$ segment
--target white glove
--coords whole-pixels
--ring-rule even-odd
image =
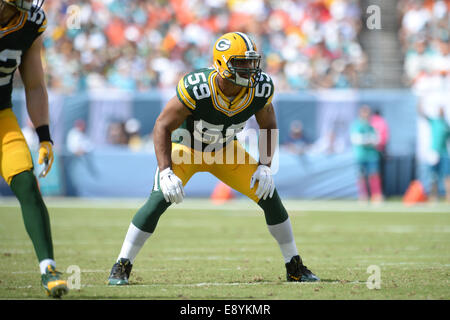
[[[182,182],[174,173],[169,167],[160,172],[159,176],[160,188],[163,194],[166,201],[173,203],[178,203],[182,202],[183,198],[185,195],[183,187]]]
[[[259,199],[263,198],[263,200],[266,200],[267,196],[272,197],[275,189],[275,185],[272,176],[271,169],[267,166],[263,165],[259,165],[257,169],[251,178],[250,187],[252,189],[257,179],[259,183],[258,187],[255,193],[258,198]]]

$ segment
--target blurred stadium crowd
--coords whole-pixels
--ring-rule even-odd
[[[397,31],[386,28],[385,32],[398,32],[398,46],[403,56],[403,85],[414,90],[364,90],[363,94],[343,90],[325,91],[313,96],[303,89],[319,89],[371,88],[369,58],[384,51],[370,48],[365,52],[360,42],[366,35],[365,23],[367,2],[355,0],[77,0],[45,0],[48,27],[44,35],[44,61],[48,87],[53,93],[52,109],[54,137],[60,137],[54,148],[64,157],[90,155],[94,145],[125,147],[134,151],[154,151],[151,128],[163,102],[165,89],[173,93],[179,78],[194,69],[211,66],[212,47],[216,39],[226,32],[239,30],[252,36],[263,55],[263,70],[272,76],[277,92],[297,92],[278,99],[280,132],[284,135],[280,142],[285,153],[315,160],[295,167],[307,179],[336,187],[335,191],[318,187],[325,195],[350,196],[338,192],[356,192],[347,186],[354,184],[346,178],[352,177],[352,168],[346,157],[352,146],[349,129],[359,107],[367,104],[392,129],[380,153],[387,164],[381,175],[389,178],[390,183],[382,182],[387,194],[402,194],[412,176],[416,154],[420,163],[426,163],[430,152],[431,131],[424,115],[416,125],[418,100],[427,116],[436,120],[437,110],[444,109],[448,120],[450,113],[448,94],[450,87],[450,0],[400,0],[394,4],[398,10],[395,16],[400,27]],[[157,89],[158,97],[115,91],[103,99],[110,88],[141,92]],[[29,123],[23,131],[32,150],[34,132]],[[340,186],[334,182],[326,184],[321,169],[331,180],[343,173]],[[319,196],[314,189],[300,196]],[[114,185],[108,179],[109,175],[105,174],[105,186]],[[299,190],[284,190],[297,197]],[[248,128],[256,128],[256,122],[248,121]],[[21,86],[20,77],[15,77],[15,85]],[[71,173],[71,167],[65,163],[66,171]],[[287,179],[292,170],[286,166]],[[325,157],[336,155],[334,162]],[[331,174],[328,165],[337,170]],[[441,127],[448,131],[441,118]],[[313,163],[317,170],[310,170]],[[351,171],[342,171],[343,166]]]
[[[450,0],[400,0],[398,7],[400,12],[401,28],[399,31],[399,37],[404,55],[405,62],[404,63],[405,81],[407,85],[419,90],[450,90]]]
[[[278,92],[310,88],[340,88],[357,87],[367,62],[367,58],[358,41],[358,35],[361,28],[361,13],[357,0],[288,0],[284,1],[268,0],[167,0],[152,1],[138,0],[46,0],[45,5],[48,21],[48,27],[45,33],[46,67],[49,87],[60,92],[71,93],[86,89],[116,88],[141,91],[152,89],[173,89],[181,75],[200,67],[209,67],[213,43],[222,33],[238,30],[252,34],[264,57],[264,70],[273,76]],[[68,17],[78,15],[80,28],[72,28],[77,24],[68,25]]]

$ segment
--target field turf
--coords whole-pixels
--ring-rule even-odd
[[[396,201],[377,206],[349,201],[285,201],[293,226],[297,245],[305,264],[323,280],[318,283],[285,283],[285,266],[278,246],[268,231],[260,208],[248,200],[238,200],[219,206],[212,205],[209,200],[193,199],[172,207],[163,215],[155,232],[147,242],[136,259],[131,278],[131,286],[111,287],[106,284],[111,267],[117,257],[130,221],[136,211],[143,203],[145,199],[104,200],[46,199],[50,214],[57,268],[68,278],[67,268],[72,265],[80,267],[80,289],[73,289],[64,299],[182,299],[204,300],[215,299],[277,300],[308,299],[377,299],[400,300],[450,299],[450,206],[444,203],[424,205],[408,208]],[[41,286],[36,257],[24,227],[17,200],[2,198],[0,202],[0,299],[47,299]],[[366,282],[370,275],[366,270],[373,265],[380,268],[380,289],[368,289]]]

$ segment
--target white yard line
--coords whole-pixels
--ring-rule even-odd
[[[378,265],[383,266],[398,266],[407,265],[421,267],[436,267],[434,268],[442,267],[449,268],[450,264],[445,264],[437,262],[428,262],[430,263],[422,262],[392,262],[390,263],[378,263]],[[134,272],[144,273],[142,272],[166,272],[169,270],[166,268],[135,268]],[[81,274],[88,273],[102,273],[109,274],[110,269],[81,269]],[[248,269],[239,266],[232,268],[220,268],[217,270],[228,271],[240,271],[247,272],[243,269]],[[37,268],[36,270],[32,270],[18,271],[11,272],[11,274],[35,274],[39,272]],[[366,270],[366,267],[347,267],[346,270]],[[342,268],[334,267],[327,267],[323,270],[342,270]],[[242,259],[225,259],[228,260],[244,260]],[[369,265],[369,261],[362,261]],[[184,260],[188,260],[191,258],[187,258]],[[60,269],[64,272],[66,270]],[[162,259],[165,260],[171,260],[169,259]],[[325,283],[330,283],[329,281]]]
[[[319,282],[300,282],[264,281],[257,282],[232,282],[228,283],[212,282],[192,283],[184,284],[166,284],[162,283],[154,284],[132,284],[128,286],[120,286],[120,288],[149,287],[163,287],[163,289],[171,287],[194,287],[223,286],[223,287],[230,286],[249,286],[272,285],[314,285],[339,284],[351,285],[349,284],[364,284],[367,282],[361,281],[341,281]],[[110,286],[106,284],[100,285],[82,284],[81,287],[84,288],[114,288],[115,291],[118,286]],[[14,289],[27,289],[36,288],[39,286],[26,285],[28,286],[15,286]],[[8,287],[6,286],[0,286],[0,287]]]

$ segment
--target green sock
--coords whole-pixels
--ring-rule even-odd
[[[267,197],[266,200],[259,200],[258,204],[264,211],[266,221],[267,225],[274,225],[279,224],[283,222],[288,219],[288,214],[284,207],[278,194],[276,188],[272,197],[272,198]]]
[[[152,191],[150,197],[142,207],[138,211],[133,218],[132,223],[139,229],[146,232],[153,233],[160,217],[171,204],[165,201],[163,193],[159,190],[155,191]]]
[[[53,259],[53,248],[50,225],[50,221],[47,209],[40,193],[35,176],[31,171],[25,171],[13,177],[10,187],[16,196],[21,206],[23,218],[26,230],[33,244],[38,260],[39,261],[46,259]]]

